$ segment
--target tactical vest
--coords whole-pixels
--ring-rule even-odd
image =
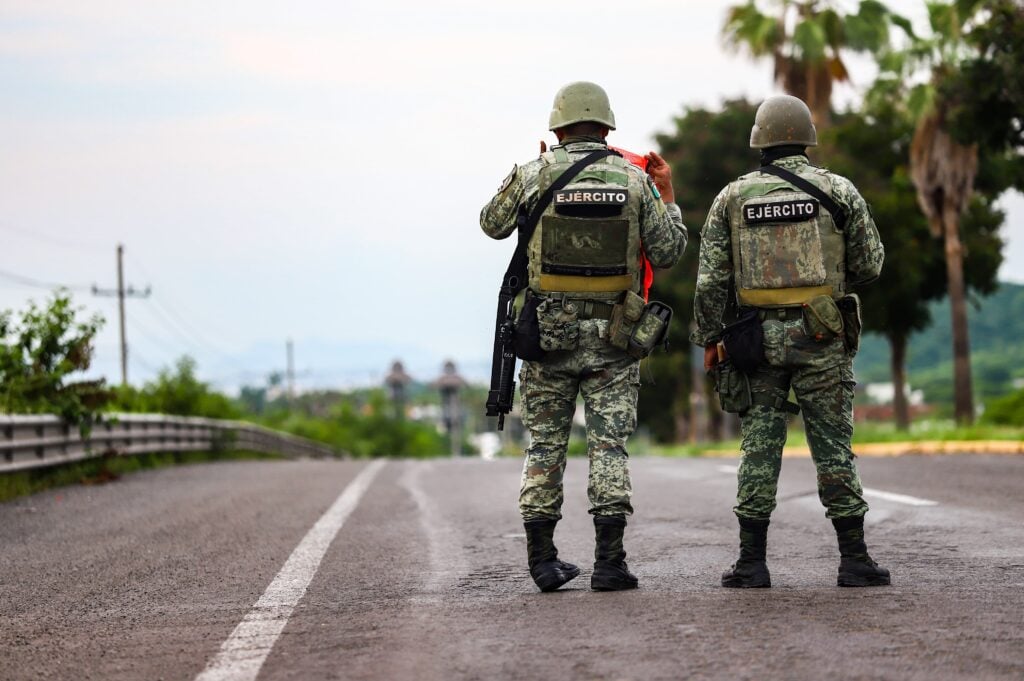
[[[641,181],[627,170],[628,162],[617,156],[609,156],[590,165],[577,175],[564,189],[557,191],[541,218],[529,244],[529,289],[544,295],[568,294],[572,298],[617,302],[622,292],[628,290],[639,293],[642,287],[641,246],[639,219],[643,188]],[[542,155],[543,166],[540,170],[538,192],[543,193],[574,161],[564,148],[559,147]]]
[[[728,203],[736,294],[740,306],[771,307],[797,306],[819,295],[829,295],[838,300],[846,293],[846,259],[844,234],[834,223],[831,215],[813,197],[772,175],[754,172],[740,178],[731,185]],[[804,166],[793,171],[831,195],[832,182],[828,170]]]

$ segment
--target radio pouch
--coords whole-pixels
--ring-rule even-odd
[[[724,328],[722,335],[722,341],[725,347],[726,353],[736,369],[746,374],[753,373],[764,360],[763,329],[757,309],[749,309],[741,314],[737,320]]]
[[[727,413],[743,414],[750,408],[752,401],[749,379],[747,375],[736,368],[730,359],[717,363],[713,369],[715,385],[715,389],[718,394],[721,410]]]
[[[544,358],[545,353],[541,346],[541,334],[537,311],[538,306],[543,299],[528,294],[525,297],[524,303],[516,322],[513,343],[515,355],[521,359],[529,361],[538,361]]]
[[[659,301],[652,301],[645,306],[641,315],[634,325],[627,344],[627,352],[636,359],[642,359],[650,355],[657,345],[665,343],[673,312],[669,306]]]

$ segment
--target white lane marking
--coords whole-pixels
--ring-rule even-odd
[[[915,506],[937,506],[938,502],[906,495],[865,488],[863,490],[864,495],[871,496],[890,501]]]
[[[867,496],[871,496],[890,501],[915,506],[935,506],[939,503],[932,500],[924,499],[902,494],[887,492],[879,490],[864,488],[863,493]],[[723,473],[734,474],[738,473],[738,467],[730,465],[717,465],[716,470]]]
[[[280,571],[248,613],[237,626],[195,681],[254,681],[264,662],[316,572],[327,550],[344,523],[385,463],[379,459],[365,467],[341,493],[331,506],[312,527],[292,553]]]
[[[436,464],[430,463],[407,462],[405,471],[398,483],[405,487],[418,508],[418,516],[421,528],[427,540],[430,569],[425,576],[422,592],[412,595],[411,600],[418,603],[432,602],[449,587],[453,586],[458,578],[474,572],[462,548],[463,538],[424,488],[423,476],[434,470]],[[430,611],[421,610],[417,615],[424,618]]]

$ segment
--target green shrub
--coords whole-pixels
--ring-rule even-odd
[[[1024,388],[1013,393],[993,400],[987,404],[982,418],[982,422],[1003,425],[1024,426]]]
[[[97,314],[83,321],[78,317],[83,309],[73,307],[67,291],[57,290],[46,307],[41,307],[30,301],[27,309],[17,321],[11,311],[0,311],[0,412],[29,414],[34,413],[54,413],[86,433],[97,419],[97,412],[112,398],[103,381],[72,380],[90,367],[93,355],[93,341],[104,320]]]
[[[118,388],[112,408],[121,411],[140,413],[156,413],[224,419],[238,419],[242,414],[234,402],[224,395],[213,391],[208,384],[199,380],[196,375],[196,362],[191,357],[183,356],[176,363],[174,368],[164,368],[155,380],[148,382],[140,389],[129,386]]]

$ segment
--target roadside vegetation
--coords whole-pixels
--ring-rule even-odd
[[[858,445],[887,444],[963,443],[963,451],[969,452],[973,443],[1000,441],[1014,443],[1024,442],[1024,426],[979,424],[959,427],[953,419],[915,421],[908,431],[901,430],[893,423],[861,422],[856,425],[853,440],[854,450]],[[653,444],[642,453],[658,456],[685,457],[716,455],[740,456],[740,439],[733,438],[720,441],[689,444]],[[787,449],[803,449],[807,447],[806,437],[798,419],[791,422],[786,445]]]

